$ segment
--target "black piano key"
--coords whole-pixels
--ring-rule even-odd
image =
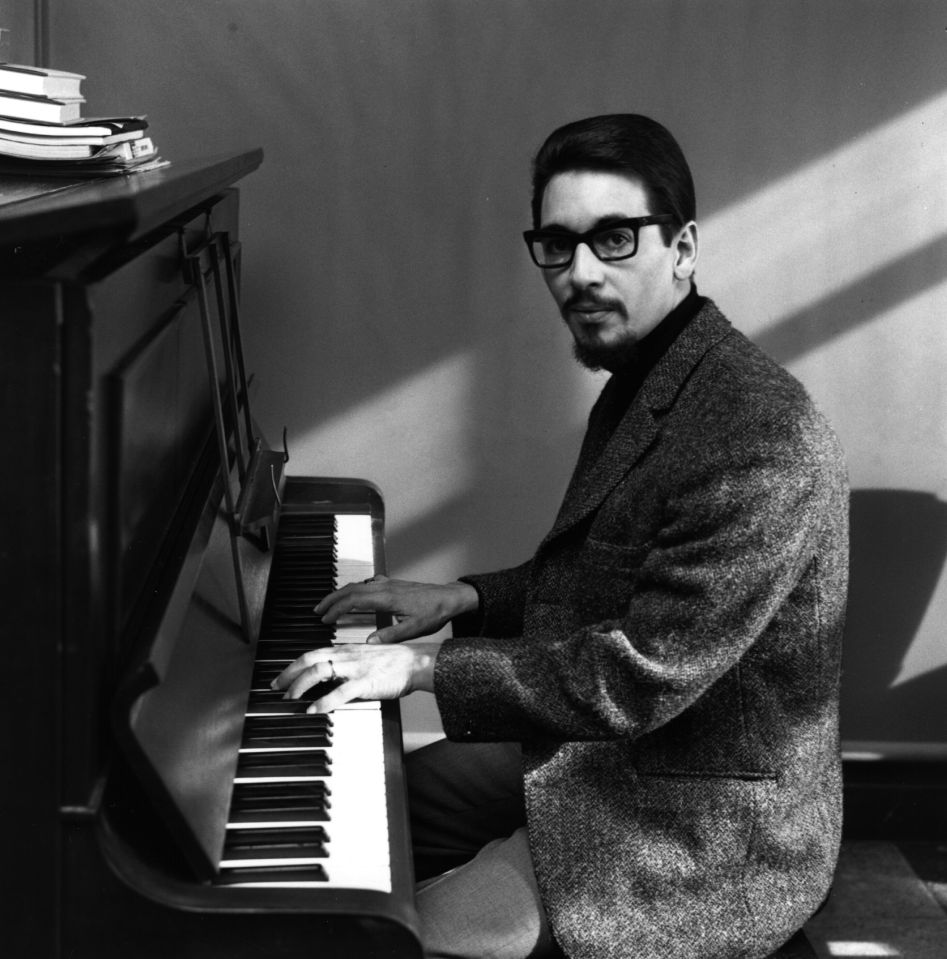
[[[273,649],[280,646],[294,647],[291,654],[295,658],[310,650],[331,645],[335,635],[335,628],[314,629],[306,624],[284,622],[273,628],[258,641],[257,657],[264,660],[274,658]]]
[[[328,822],[330,818],[328,800],[302,809],[290,806],[261,809],[254,807],[231,809],[228,822],[241,825],[269,822],[292,822],[296,821],[317,822]]]
[[[330,723],[312,723],[314,719],[332,719],[328,714],[293,714],[271,715],[246,715],[242,745],[252,747],[262,738],[282,738],[288,740],[287,745],[330,746],[332,739],[332,728]],[[323,741],[308,744],[303,742],[291,742],[319,736]]]
[[[272,704],[283,700],[285,695],[285,691],[280,689],[274,689],[268,684],[260,687],[255,684],[251,686],[248,701],[248,705]]]
[[[270,599],[274,604],[283,601],[306,601],[313,600],[313,607],[320,597],[332,591],[335,573],[334,568],[318,569],[307,568],[303,570],[295,569],[291,575],[276,568],[272,573],[282,577],[280,581],[273,580],[274,584]]]
[[[302,783],[288,782],[280,782],[278,783],[253,783],[237,784],[234,788],[234,797],[253,798],[270,796],[283,797],[305,797],[327,793],[327,788],[323,782],[306,782]]]
[[[237,808],[264,807],[269,803],[274,807],[292,806],[303,807],[310,803],[322,801],[331,792],[323,781],[292,782],[280,781],[281,782],[236,783],[233,790],[232,807]]]
[[[287,715],[304,715],[311,704],[311,700],[303,698],[296,700],[285,700],[280,692],[280,696],[273,700],[265,701],[258,701],[248,704],[246,714],[248,716]],[[251,698],[255,694],[251,692]]]
[[[315,801],[303,807],[287,803],[264,808],[257,806],[241,806],[237,808],[232,806],[229,816],[229,822],[240,825],[267,822],[290,822],[297,821],[316,822],[329,821],[329,800],[323,797],[321,801]]]
[[[334,558],[336,554],[335,530],[325,531],[315,531],[305,534],[294,529],[282,529],[286,522],[282,522],[281,527],[282,536],[278,538],[278,547],[286,553],[301,551],[319,556],[329,556]]]
[[[225,885],[247,883],[304,882],[325,882],[328,878],[324,868],[320,864],[304,865],[293,865],[270,866],[258,868],[243,867],[222,869],[214,884]]]
[[[324,732],[332,728],[332,717],[325,714],[306,714],[295,716],[288,715],[278,716],[247,716],[244,723],[244,734],[245,740],[257,734],[277,734],[298,735]]]
[[[292,596],[290,595],[307,596],[319,588],[331,590],[333,586],[337,565],[334,560],[328,559],[317,562],[308,561],[300,553],[293,557],[286,557],[286,563],[274,562],[274,571],[280,578],[273,580],[274,595]]]
[[[294,753],[292,761],[286,763],[274,761],[248,765],[244,764],[242,760],[244,753],[238,763],[236,774],[238,778],[275,778],[296,776],[301,777],[318,776],[327,777],[332,775],[332,768],[330,763],[314,759],[301,758]]]
[[[222,856],[222,860],[296,858],[327,858],[328,837],[324,828],[320,826],[309,827],[269,828],[228,830]]]
[[[310,702],[331,689],[333,684],[319,684],[299,700],[283,700],[283,691],[270,689],[271,682],[292,662],[311,649],[332,646],[335,628],[323,623],[313,607],[336,586],[335,518],[330,515],[305,516],[283,513],[277,535],[268,593],[264,606],[237,774],[239,779],[329,776],[331,763],[324,747],[332,746],[331,717],[304,713]],[[244,825],[258,822],[329,821],[330,793],[324,782],[284,782],[235,783],[231,803],[230,821]],[[237,879],[231,869],[229,881],[273,881],[310,878],[311,873],[292,875],[254,872],[254,878],[248,879],[245,869]],[[229,852],[224,858],[253,858]]]
[[[314,616],[271,616],[263,622],[261,628],[260,643],[287,638],[300,643],[306,643],[308,648],[313,648],[321,641],[331,641],[335,633],[335,627],[330,627],[319,623]]]
[[[264,615],[267,620],[275,623],[291,618],[308,621],[315,628],[321,625],[321,616],[315,613],[315,607],[319,600],[320,591],[311,588],[306,595],[300,596],[298,592],[291,594],[275,594],[270,599],[271,605]]]
[[[337,682],[318,684],[303,693],[299,699],[287,699],[283,690],[279,689],[274,690],[268,687],[260,688],[251,688],[247,705],[247,716],[253,716],[279,714],[285,715],[292,714],[305,714],[306,710],[313,701],[326,693],[336,686]]]
[[[277,580],[270,579],[273,583],[272,599],[288,600],[294,598],[298,600],[310,598],[320,594],[325,594],[333,590],[336,572],[335,564],[320,565],[304,564],[297,561],[293,563],[292,570],[274,567],[273,573],[281,578]]]
[[[300,645],[285,642],[270,644],[266,647],[259,649],[259,661],[272,664],[281,663],[289,665],[305,653],[315,648],[311,643]]]
[[[331,805],[329,798],[330,792],[324,783],[285,783],[272,783],[235,784],[232,797],[229,818],[230,823],[310,821],[328,821],[328,811]]]
[[[255,664],[251,684],[251,689],[260,689],[269,688],[272,680],[278,677],[286,667],[277,663],[259,662]]]
[[[332,746],[332,726],[301,726],[297,728],[284,728],[272,725],[245,729],[242,746],[252,748],[288,748],[293,746],[320,747]],[[315,717],[322,718],[326,714],[288,714],[270,716],[252,715],[246,717],[245,724],[251,720],[255,722],[266,719],[298,719],[301,723]],[[281,740],[281,743],[271,742],[267,743],[263,740]]]
[[[292,661],[284,660],[273,660],[271,661],[261,661],[256,664],[251,679],[250,692],[271,692],[277,694],[277,698],[281,697],[286,690],[272,688],[272,683],[285,669]],[[317,698],[322,694],[322,684],[318,684],[319,688],[313,687],[314,692],[308,691],[303,695],[310,699]]]
[[[275,777],[295,775],[300,776],[331,776],[331,759],[323,749],[315,749],[304,753],[296,752],[275,752],[269,751],[248,753],[243,752],[238,756],[237,777]]]
[[[327,719],[326,715],[304,713],[284,716],[248,716],[244,722],[243,745],[247,747],[264,747],[268,748],[298,746],[332,746],[332,727],[327,723],[313,723],[312,720]],[[272,720],[282,720],[281,724],[263,721]],[[286,722],[292,718],[293,723]]]

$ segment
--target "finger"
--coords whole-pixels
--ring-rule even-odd
[[[323,622],[331,624],[337,622],[339,618],[349,613],[391,611],[391,601],[382,583],[352,584],[328,596],[314,608],[314,612],[321,617]]]
[[[295,677],[285,692],[284,699],[299,699],[303,694],[316,685],[333,681],[343,677],[333,661],[327,660],[304,670]]]
[[[379,574],[359,582],[351,582],[328,594],[315,606],[314,611],[320,613],[328,609],[337,602],[353,593],[361,594],[365,592],[364,587],[386,584],[390,578]]]
[[[346,681],[311,703],[306,710],[307,714],[331,712],[335,709],[361,698],[368,690],[368,681],[363,678]]]
[[[408,617],[389,626],[378,629],[372,633],[366,638],[366,642],[372,645],[397,643],[424,635],[431,625],[418,617]]]
[[[287,666],[270,684],[272,689],[284,689],[303,671],[312,667],[322,660],[331,657],[331,653],[324,650],[310,650],[303,654]]]
[[[322,613],[338,602],[346,599],[351,592],[359,586],[365,584],[349,583],[339,589],[331,592],[321,599],[314,609],[317,614]]]
[[[443,624],[438,618],[429,616],[411,616],[403,619],[389,626],[380,628],[372,633],[366,638],[366,642],[372,644],[383,644],[398,643],[410,639],[431,635],[439,630]]]

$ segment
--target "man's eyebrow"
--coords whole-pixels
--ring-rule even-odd
[[[633,218],[624,213],[605,214],[594,222],[590,230],[580,232],[595,232],[615,224]],[[541,225],[540,230],[547,231],[565,233],[577,236],[579,231],[575,231],[559,223],[553,222],[553,223]]]

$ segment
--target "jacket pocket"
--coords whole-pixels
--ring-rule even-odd
[[[713,774],[638,773],[634,787],[633,820],[643,849],[651,847],[661,851],[654,863],[666,879],[676,876],[711,885],[715,882],[731,883],[733,889],[744,888],[759,828],[774,803],[777,785],[775,776],[752,773],[734,776]]]
[[[580,555],[580,561],[593,569],[602,569],[625,572],[631,572],[638,569],[652,547],[651,541],[641,543],[619,544],[596,539],[589,537],[583,545]]]
[[[580,621],[585,624],[620,618],[626,614],[630,597],[638,576],[639,569],[650,549],[649,544],[619,545],[591,539],[587,539],[579,552],[572,594],[572,605],[577,610]]]
[[[774,777],[685,774],[639,774],[623,782],[620,795],[611,795],[613,811],[619,801],[626,805],[621,816],[616,816],[595,836],[596,854],[607,865],[608,875],[614,883],[624,882],[639,914],[648,915],[667,933],[670,941],[687,942],[697,929],[716,930],[721,940],[744,941],[745,933],[756,921],[757,912],[751,892],[758,884],[758,850],[761,832],[765,834],[778,787]]]

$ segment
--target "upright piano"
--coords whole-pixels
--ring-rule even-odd
[[[363,641],[373,624],[352,620],[334,630],[317,623],[312,606],[334,584],[384,571],[384,507],[379,493],[368,481],[291,476],[284,442],[265,443],[252,416],[253,374],[244,365],[243,328],[264,318],[241,315],[237,182],[257,168],[263,154],[253,151],[112,179],[0,178],[0,411],[4,452],[0,475],[0,637],[3,643],[3,955],[12,959],[211,959],[420,957],[396,703],[361,702],[327,716],[309,716],[270,690],[269,680],[301,652],[316,645]]]

